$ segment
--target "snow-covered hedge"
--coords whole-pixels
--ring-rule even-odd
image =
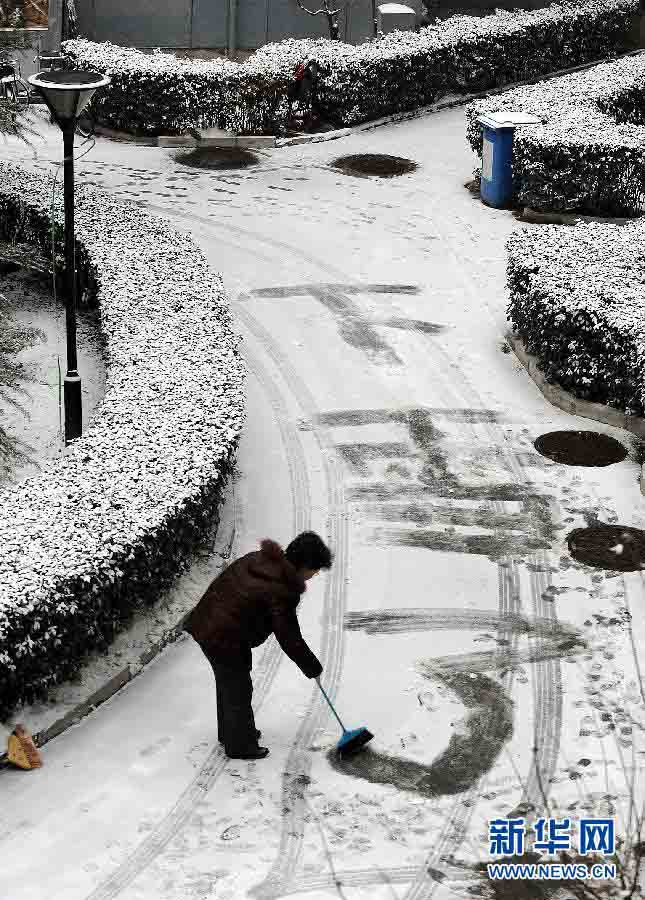
[[[160,589],[179,571],[204,530],[217,520],[220,496],[230,470],[244,416],[243,367],[222,284],[191,239],[133,204],[116,200],[107,193],[78,186],[76,203],[77,263],[84,276],[89,301],[97,303],[106,344],[107,378],[105,396],[81,438],[39,475],[0,495],[0,720],[18,703],[36,698],[50,686],[76,673],[87,650],[107,646],[114,631],[137,607],[154,602]],[[50,222],[51,180],[4,162],[0,164],[0,235],[5,239],[20,222],[21,236],[51,251]],[[57,241],[63,249],[62,205],[55,210]]]
[[[645,293],[645,222],[639,220],[626,225],[587,223],[569,227],[552,225],[517,231],[508,241],[508,282],[510,298],[507,314],[515,332],[521,337],[528,352],[535,355],[548,381],[558,384],[581,399],[610,405],[627,413],[641,416],[645,415],[645,317],[643,313],[643,297]]]
[[[517,128],[514,144],[513,174],[519,203],[540,210],[576,210],[609,215],[628,216],[640,213],[645,196],[645,55],[637,55],[599,65],[591,69],[472,103],[466,109],[468,138],[475,151],[481,154],[482,136],[475,119],[482,113],[508,110],[530,112],[542,118],[543,125]]]
[[[99,43],[79,39],[63,42],[62,49],[69,62],[76,67],[110,74],[111,80],[109,87],[98,92],[92,102],[95,113],[102,124],[116,129],[144,135],[178,134],[195,129],[217,126],[243,133],[257,133],[270,131],[275,121],[286,116],[286,92],[291,73],[268,64],[254,69],[228,60],[186,61],[160,51],[149,53],[108,43]]]
[[[95,110],[102,124],[147,134],[174,133],[212,125],[242,133],[276,133],[285,127],[287,119],[286,91],[296,64],[313,56],[331,70],[320,80],[319,103],[329,120],[345,127],[431,103],[447,93],[465,93],[501,86],[616,54],[625,47],[632,15],[638,7],[638,0],[575,0],[535,11],[500,12],[486,17],[458,16],[416,32],[396,32],[357,46],[326,40],[289,40],[264,47],[241,64],[225,61],[184,61],[160,52],[149,54],[126,48],[80,40],[68,41],[62,47],[73,65],[110,74],[113,84],[96,95]]]

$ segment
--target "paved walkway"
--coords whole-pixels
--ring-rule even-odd
[[[595,797],[626,794],[616,745],[597,735],[598,695],[630,704],[638,695],[628,641],[621,629],[585,627],[591,614],[631,607],[637,644],[644,635],[641,575],[613,576],[578,566],[567,556],[566,532],[595,518],[643,527],[643,506],[634,456],[609,469],[571,469],[541,458],[531,444],[540,433],[558,428],[597,428],[633,447],[630,435],[552,409],[503,345],[505,324],[504,241],[516,224],[510,213],[486,209],[463,188],[475,164],[465,140],[463,110],[458,109],[328,143],[264,153],[258,167],[215,175],[182,168],[168,151],[101,142],[78,165],[80,176],[169,217],[198,241],[229,289],[249,368],[248,424],[239,454],[237,555],[268,534],[284,542],[308,526],[328,536],[337,560],[329,575],[313,582],[302,603],[301,627],[325,665],[324,680],[350,725],[367,724],[376,736],[371,750],[340,769],[334,761],[335,725],[313,687],[272,643],[258,652],[254,671],[257,718],[272,756],[260,763],[227,762],[216,742],[212,674],[190,639],[169,648],[133,683],[87,719],[47,745],[42,771],[0,773],[1,900],[127,900],[186,900],[297,897],[421,900],[459,895],[473,884],[475,861],[485,858],[485,818],[510,813],[523,798],[544,812],[543,792],[562,805],[580,800],[580,784]],[[392,180],[348,178],[328,166],[339,154],[377,152],[409,157],[420,164],[416,173]],[[49,129],[35,165],[47,168],[59,154],[59,135]],[[594,641],[594,651],[582,655],[569,638],[579,630]],[[12,142],[0,151],[14,158],[22,151]]]

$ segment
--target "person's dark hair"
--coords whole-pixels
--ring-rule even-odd
[[[293,564],[296,569],[308,569],[315,570],[331,568],[333,556],[330,550],[316,532],[306,531],[294,538],[285,550],[285,557]]]

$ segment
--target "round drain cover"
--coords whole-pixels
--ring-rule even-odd
[[[627,572],[645,570],[645,532],[637,528],[601,524],[596,526],[575,529],[567,536],[567,542],[571,556],[579,562],[593,567]]]
[[[417,169],[417,164],[410,159],[380,154],[362,154],[339,157],[331,165],[347,174],[359,176],[370,176],[391,177],[405,174]]]
[[[628,451],[620,442],[605,434],[592,431],[555,431],[540,436],[535,440],[534,445],[537,451],[542,455],[559,463],[577,466],[605,466],[622,461],[628,455]]]
[[[237,148],[198,147],[187,152],[182,152],[175,155],[175,162],[191,167],[201,169],[219,170],[243,168],[259,163],[257,155],[245,149]]]

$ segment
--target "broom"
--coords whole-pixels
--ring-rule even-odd
[[[8,744],[7,759],[16,766],[22,769],[32,769],[42,767],[42,761],[38,750],[30,734],[23,725],[17,724],[8,739]]]
[[[363,727],[351,730],[347,730],[343,724],[328,696],[320,683],[319,677],[316,681],[321,691],[343,731],[343,734],[337,745],[337,751],[340,757],[353,755],[372,739],[374,736],[367,728]]]

